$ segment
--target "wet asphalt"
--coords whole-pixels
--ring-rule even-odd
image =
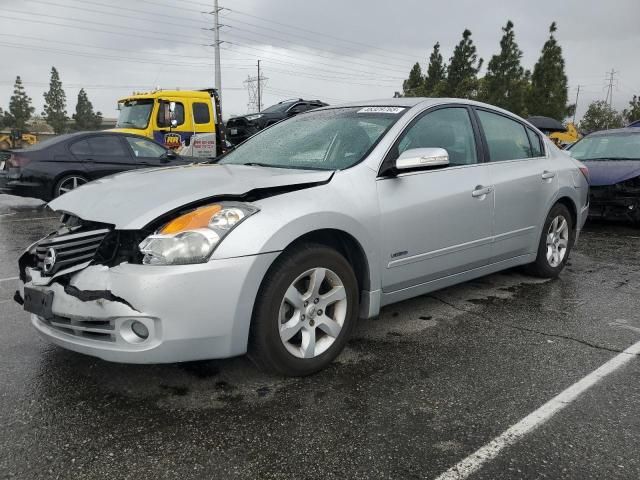
[[[136,366],[113,364],[57,348],[38,338],[28,323],[28,316],[10,299],[17,285],[16,258],[27,245],[55,228],[57,219],[35,203],[0,194],[0,326],[0,479],[234,479],[424,479],[434,478],[640,339],[640,229],[618,224],[589,224],[560,279],[542,282],[515,269],[385,308],[378,319],[361,322],[346,351],[325,371],[308,378],[288,379],[261,374],[246,358],[172,365]],[[640,359],[634,359],[472,475],[471,479],[640,479],[640,383]]]

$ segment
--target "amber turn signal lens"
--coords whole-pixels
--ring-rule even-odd
[[[216,204],[198,208],[173,220],[167,224],[161,229],[160,233],[165,234],[172,234],[187,230],[202,228],[207,228],[212,217],[223,208],[221,205]]]

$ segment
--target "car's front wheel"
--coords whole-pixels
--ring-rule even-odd
[[[575,237],[574,227],[572,217],[568,209],[565,205],[558,203],[550,210],[543,227],[537,254],[536,261],[528,266],[529,273],[544,278],[557,278],[564,267],[568,259]]]
[[[309,244],[296,247],[282,255],[271,268],[265,277],[255,304],[251,330],[249,356],[259,368],[286,375],[297,376],[308,375],[326,367],[343,349],[356,322],[358,313],[358,283],[351,265],[339,252],[321,245]]]

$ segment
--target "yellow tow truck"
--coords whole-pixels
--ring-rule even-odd
[[[119,117],[114,131],[137,134],[153,139],[184,156],[211,158],[226,152],[226,144],[219,97],[216,89],[192,90],[163,90],[159,89],[149,92],[140,92],[118,100]]]
[[[12,149],[22,148],[27,146],[34,145],[37,141],[37,136],[29,133],[23,133],[17,130],[13,130],[9,133],[0,132],[0,151]]]
[[[549,138],[554,141],[555,144],[563,147],[574,143],[578,141],[582,136],[576,127],[574,123],[570,122],[566,124],[566,130],[553,132],[549,134]]]

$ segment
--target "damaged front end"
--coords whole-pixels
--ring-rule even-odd
[[[593,186],[590,187],[590,205],[589,216],[615,220],[622,220],[640,223],[640,177],[635,177],[613,185]]]
[[[149,338],[154,329],[153,318],[141,318],[140,313],[131,303],[112,291],[105,275],[102,282],[93,280],[89,282],[83,278],[99,271],[104,271],[122,262],[140,263],[141,256],[136,246],[146,233],[142,231],[115,231],[111,225],[85,221],[66,213],[62,218],[62,227],[30,246],[18,260],[21,288],[15,294],[14,299],[33,315],[35,321],[40,323],[40,329],[45,328],[57,333],[71,335],[76,337],[113,343],[127,343],[139,345]],[[73,313],[60,315],[54,311],[54,297],[56,311]],[[128,322],[128,331],[121,322]]]
[[[63,226],[29,247],[19,259],[20,287],[14,298],[31,314],[31,324],[45,339],[67,349],[120,363],[165,363],[237,356],[246,352],[249,325],[253,304],[244,297],[254,298],[265,273],[276,257],[278,252],[232,258],[219,259],[197,263],[162,265],[146,262],[140,246],[146,238],[155,236],[171,217],[181,216],[183,209],[161,217],[139,230],[119,230],[111,224],[86,221],[72,215],[63,215]],[[197,211],[198,206],[190,205],[185,211]]]

